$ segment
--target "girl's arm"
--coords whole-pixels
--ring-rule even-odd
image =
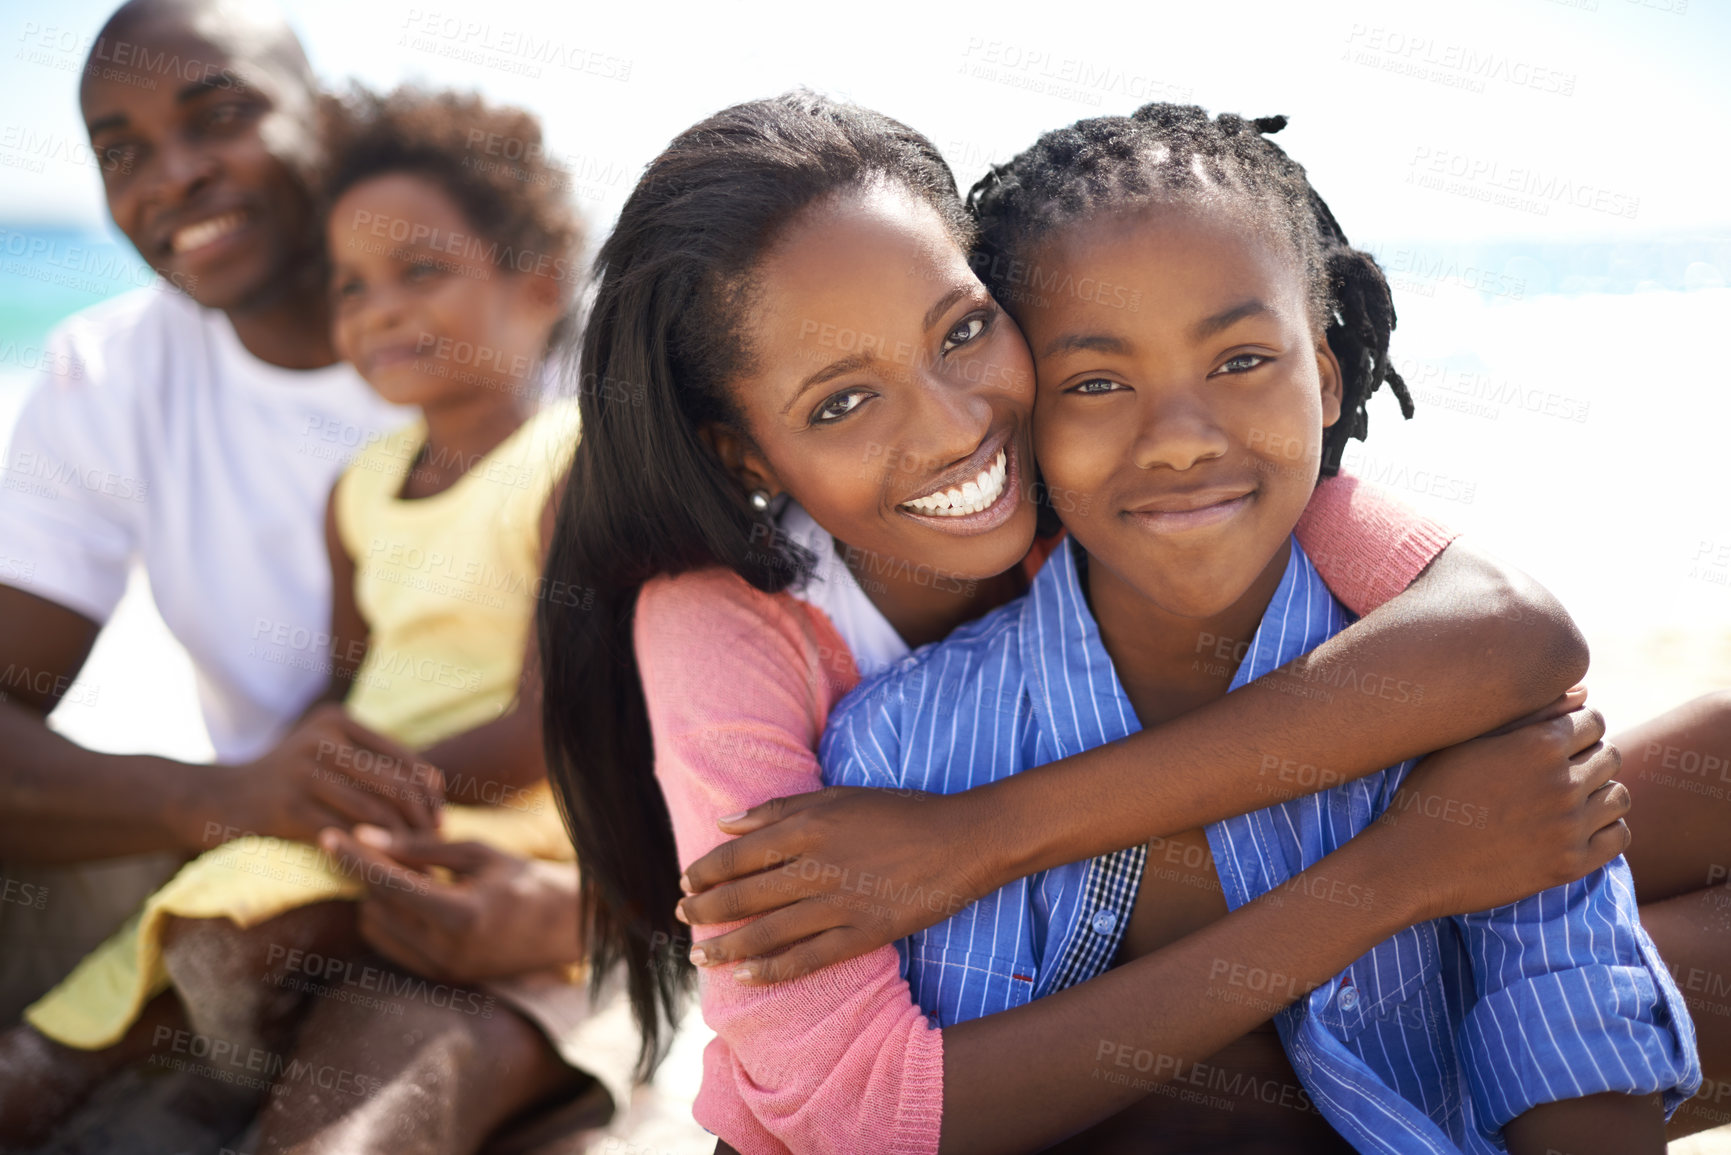
[[[327,702],[338,703],[346,701],[357,672],[367,653],[370,631],[358,608],[355,592],[356,567],[343,542],[338,520],[338,495],[341,479],[328,498],[325,516],[325,536],[332,578],[331,659],[331,674],[325,691],[308,709]]]
[[[728,968],[704,970],[700,987],[704,1020],[718,1033],[705,1055],[705,1077],[693,1111],[698,1121],[740,1151],[920,1151],[1034,1148],[1091,1125],[1271,1015],[1281,1004],[1246,1005],[1228,985],[1238,963],[1289,976],[1293,997],[1327,979],[1386,936],[1420,919],[1498,903],[1583,872],[1622,849],[1621,830],[1585,839],[1616,816],[1606,805],[1581,801],[1614,769],[1606,756],[1583,781],[1533,772],[1541,764],[1554,768],[1599,737],[1598,719],[1581,710],[1550,723],[1434,756],[1406,785],[1486,808],[1497,817],[1482,831],[1422,815],[1444,807],[1402,807],[1400,823],[1380,826],[1307,872],[1319,882],[1255,901],[1191,938],[1049,999],[978,1022],[936,1031],[913,1002],[895,950],[885,946],[788,983],[741,983]],[[834,698],[851,684],[851,664],[798,603],[757,593],[729,574],[696,574],[647,586],[637,606],[637,652],[655,736],[656,766],[683,862],[721,842],[715,816],[820,781],[812,748]],[[1330,885],[1373,882],[1379,902],[1370,910],[1299,896],[1331,894]],[[693,936],[703,949],[722,928],[698,928]]]
[[[837,880],[869,874],[890,880],[890,893],[947,893],[969,902],[1027,874],[1184,831],[1333,786],[1485,732],[1554,700],[1586,671],[1586,646],[1567,614],[1537,583],[1459,543],[1448,546],[1399,596],[1296,661],[1196,711],[1134,736],[959,795],[911,798],[878,791],[842,789],[770,801],[720,829],[743,835],[688,867],[682,915],[694,923],[779,910],[745,935],[726,936],[709,948],[723,961],[753,959],[764,980],[773,982],[907,936],[943,917],[923,904],[882,902],[858,911],[836,901]],[[1440,530],[1414,536],[1415,515],[1336,482],[1325,483],[1307,520],[1333,590],[1354,586],[1362,606],[1448,538]],[[843,928],[821,948],[769,956],[815,931]],[[1223,645],[1230,660],[1236,640],[1200,636],[1198,658],[1213,661]],[[801,857],[836,869],[759,873]],[[1357,536],[1337,526],[1358,523]],[[1382,542],[1367,550],[1358,538]]]

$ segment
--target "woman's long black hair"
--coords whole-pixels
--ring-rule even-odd
[[[640,1073],[655,1069],[691,974],[683,926],[673,918],[680,871],[669,816],[653,774],[654,747],[632,642],[638,592],[651,577],[724,566],[759,590],[777,593],[803,572],[810,561],[780,542],[698,431],[711,422],[748,436],[728,386],[752,356],[739,331],[754,269],[766,247],[798,212],[829,194],[882,180],[901,185],[937,209],[962,247],[971,241],[971,223],[948,167],[929,140],[891,118],[809,93],[797,92],[728,108],[680,134],[648,167],[595,260],[595,291],[576,366],[582,432],[550,546],[545,589],[582,594],[540,600],[537,625],[544,680],[544,736],[549,772],[580,860],[583,917],[595,981],[622,963],[642,1037]]]

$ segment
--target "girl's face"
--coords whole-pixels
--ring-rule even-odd
[[[414,174],[394,173],[366,180],[349,189],[334,205],[326,226],[332,274],[334,341],[337,350],[382,397],[397,404],[428,406],[472,395],[477,386],[530,399],[538,392],[536,373],[562,306],[561,286],[551,277],[500,270],[491,258],[497,245],[475,233],[460,210],[434,181]]]
[[[992,300],[934,209],[900,187],[888,183],[837,195],[812,206],[787,228],[754,271],[745,330],[753,364],[731,384],[753,444],[716,430],[717,447],[748,487],[790,493],[823,527],[846,545],[929,572],[933,578],[981,579],[1002,573],[1019,562],[1032,543],[1036,511],[1029,497],[1033,375],[1026,345],[1013,321]]]
[[[1086,277],[1125,288],[1128,297],[1054,293],[1021,312],[1038,373],[1036,447],[1043,473],[1067,528],[1091,557],[1090,585],[1105,578],[1177,617],[1207,618],[1232,606],[1286,556],[1283,547],[1310,498],[1319,470],[1322,429],[1339,418],[1341,385],[1338,363],[1311,323],[1304,273],[1287,245],[1221,207],[1157,206],[1064,228],[1042,245],[1033,262],[1054,284],[1081,284]]]

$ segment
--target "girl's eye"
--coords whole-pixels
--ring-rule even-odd
[[[1101,395],[1120,390],[1125,388],[1117,382],[1107,379],[1089,379],[1081,382],[1065,391],[1085,395]]]
[[[363,289],[360,280],[349,278],[338,283],[334,289],[334,294],[338,300],[351,299],[360,295]]]
[[[1253,369],[1270,360],[1268,357],[1254,354],[1240,354],[1229,359],[1222,364],[1218,372],[1233,374],[1246,372]]]
[[[850,390],[832,396],[821,404],[814,412],[811,420],[813,424],[831,423],[840,419],[858,408],[870,394],[864,390]]]
[[[983,314],[975,314],[966,318],[948,332],[945,338],[943,349],[946,353],[972,341],[982,334],[988,325],[988,318]]]
[[[408,266],[404,275],[407,280],[413,281],[424,280],[436,275],[439,271],[438,267],[435,263],[428,261],[417,261]]]

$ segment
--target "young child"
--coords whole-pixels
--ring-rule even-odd
[[[1152,104],[1128,118],[1098,118],[1049,135],[976,187],[982,275],[1028,336],[1037,371],[1035,454],[1069,535],[1024,596],[861,686],[832,714],[822,745],[826,782],[950,792],[1029,769],[1176,717],[1306,653],[1350,623],[1291,534],[1319,477],[1334,473],[1347,438],[1365,434],[1364,401],[1387,375],[1386,344],[1394,313],[1375,262],[1351,248],[1298,165],[1262,136],[1285,122],[1211,118],[1198,109]],[[1580,881],[1483,914],[1421,923],[1393,937],[1315,990],[1283,989],[1281,975],[1246,976],[1235,994],[1273,1007],[1284,1058],[1252,1036],[1217,1056],[1152,1056],[1130,1076],[1239,1088],[1247,1105],[1278,1103],[1261,1121],[1153,1095],[1141,1149],[1184,1150],[1221,1140],[1221,1128],[1297,1135],[1314,1109],[1360,1151],[1610,1151],[1661,1150],[1661,1120],[1700,1083],[1693,1028],[1680,995],[1639,923],[1627,868],[1620,858]],[[898,944],[913,996],[941,1026],[1008,1010],[1173,943],[1292,878],[1377,820],[1399,822],[1407,809],[1447,810],[1451,800],[1400,791],[1409,761],[1376,775],[1140,848],[1035,875]],[[1353,671],[1353,685],[1285,684],[1294,695],[1373,692],[1396,704],[1423,687],[1361,683],[1374,674]],[[1117,1041],[1104,1040],[1095,1078],[1123,1077]],[[1121,1138],[1122,1117],[1079,1140],[1089,1151]],[[1356,885],[1331,898],[1368,906],[1376,896]]]
[[[539,737],[539,694],[531,622],[537,597],[581,598],[583,591],[543,589],[544,542],[577,434],[574,403],[541,403],[548,348],[570,306],[582,234],[531,116],[462,95],[403,89],[382,98],[359,92],[333,121],[327,228],[336,347],[383,399],[421,410],[422,420],[367,447],[338,479],[328,502],[326,530],[333,584],[331,700],[356,720],[418,752],[414,764],[334,762],[326,770],[384,794],[419,793],[448,800],[440,829],[447,840],[477,840],[521,856],[571,864],[574,854],[547,787]],[[311,846],[244,836],[198,858],[148,901],[138,917],[28,1013],[32,1026],[63,1044],[90,1049],[114,1044],[150,998],[173,983],[196,1032],[224,1039],[257,1040],[266,1001],[258,975],[200,964],[212,954],[248,958],[239,927],[274,945],[265,962],[277,965],[309,931],[271,928],[314,902],[348,920],[361,885]],[[577,967],[553,980],[488,984],[488,997],[471,1000],[490,1019],[494,993],[545,1031],[559,1054],[595,1076],[618,1103],[629,1093],[634,1048],[589,1047],[604,1004],[590,1005]],[[518,140],[527,159],[503,167],[469,146],[478,138]],[[197,920],[198,959],[180,959],[163,941],[178,920]],[[276,1020],[287,1014],[280,992],[306,989],[305,976],[266,972]],[[630,1035],[628,1021],[616,1014],[606,1029]],[[247,981],[251,991],[206,989]]]

